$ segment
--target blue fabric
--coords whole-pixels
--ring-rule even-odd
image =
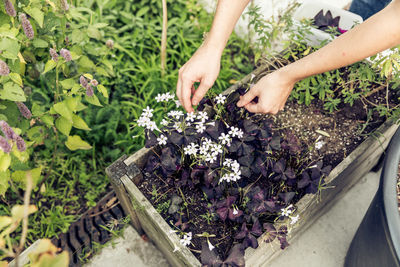
[[[378,12],[388,5],[391,1],[392,0],[353,0],[353,1],[349,10],[350,11],[359,15],[365,20],[369,18],[371,16]]]

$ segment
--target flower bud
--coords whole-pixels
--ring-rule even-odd
[[[81,87],[87,88],[88,82],[84,76],[82,74],[80,77],[80,84],[83,86]]]
[[[51,56],[53,61],[57,62],[58,60],[59,55],[57,53],[55,49],[51,48],[50,48],[49,52]]]
[[[17,136],[16,142],[17,148],[20,152],[24,152],[26,149],[26,145],[24,140],[19,136]]]
[[[93,79],[90,81],[92,85],[96,87],[97,85],[98,87],[98,81],[95,79]]]
[[[18,108],[22,116],[26,118],[26,119],[30,119],[32,116],[32,114],[28,107],[23,103],[21,102],[16,102]]]
[[[6,139],[2,136],[0,136],[0,148],[6,153],[10,153],[11,151],[11,146]]]
[[[11,1],[9,0],[4,0],[4,6],[7,13],[9,15],[13,17],[17,16],[16,15],[16,11]]]
[[[21,21],[22,27],[26,36],[30,39],[33,39],[34,37],[34,32],[31,24],[29,20],[27,19],[26,14],[22,13],[19,16],[19,17]]]
[[[106,42],[106,46],[110,49],[113,49],[114,45],[114,41],[110,39],[109,38]]]
[[[60,0],[60,3],[61,7],[64,11],[68,11],[69,10],[69,6],[67,0]]]
[[[3,120],[0,121],[0,126],[1,130],[7,139],[16,140],[18,136],[8,124],[8,123]]]
[[[10,72],[8,65],[2,60],[0,58],[0,76],[7,76]]]
[[[86,88],[86,94],[88,97],[92,97],[94,94],[94,92],[92,87],[89,83]]]
[[[63,47],[60,51],[60,54],[65,60],[67,62],[71,61],[72,59],[70,52],[70,51],[64,48]]]

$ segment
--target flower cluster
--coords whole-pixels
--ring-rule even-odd
[[[9,0],[4,0],[4,7],[6,11],[6,13],[10,16],[15,17],[16,15],[16,11],[11,1]]]
[[[12,148],[9,142],[9,141],[13,142],[17,145],[17,149],[21,152],[25,151],[26,149],[26,145],[24,141],[20,136],[16,134],[12,128],[3,120],[1,120],[0,123],[0,128],[3,133],[5,137],[0,136],[0,148],[6,153],[10,153]]]
[[[32,116],[32,114],[28,107],[23,103],[21,102],[16,102],[18,108],[22,116],[26,118],[26,119],[30,119]]]
[[[68,49],[62,48],[60,51],[60,55],[64,58],[66,62],[72,61],[72,57],[70,51]]]
[[[95,86],[99,85],[98,84],[98,81],[94,79],[91,79],[90,82],[90,84],[82,74],[80,77],[80,82],[81,86],[85,88],[86,90],[86,94],[88,97],[92,97],[94,95],[94,91],[92,85]]]
[[[226,181],[227,182],[235,182],[239,180],[240,180],[241,176],[240,165],[236,160],[231,160],[233,159],[226,158],[223,163],[223,171],[226,173],[220,178],[220,182]]]
[[[154,116],[153,115],[154,110],[147,106],[146,109],[144,109],[140,117],[137,121],[137,122],[140,127],[144,127],[149,130],[152,131],[156,130],[160,131],[157,126],[155,122],[150,119]]]
[[[34,33],[33,28],[25,13],[21,13],[19,16],[19,17],[21,21],[22,27],[26,36],[30,39],[32,40],[34,37]]]
[[[192,236],[192,232],[188,232],[190,233],[185,234],[181,240],[180,238],[180,243],[185,246],[187,246],[191,244]]]
[[[169,93],[159,94],[155,98],[157,102],[167,102],[175,98],[176,97],[172,94],[168,92]]]
[[[68,0],[60,0],[60,4],[62,8],[64,11],[68,11],[69,9],[69,5],[67,1]]]
[[[205,138],[203,142],[202,142],[199,150],[200,154],[200,158],[206,162],[211,164],[217,161],[217,157],[221,154],[223,153],[223,149],[222,145],[216,143],[207,138]]]
[[[57,62],[58,60],[59,55],[58,55],[57,51],[53,48],[50,48],[49,51],[51,57],[53,61]]]
[[[10,70],[8,66],[4,61],[0,59],[0,76],[7,76],[10,72]]]

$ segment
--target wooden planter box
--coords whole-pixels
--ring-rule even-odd
[[[112,164],[106,171],[121,203],[127,214],[130,214],[133,226],[141,233],[145,232],[149,237],[163,253],[172,266],[201,266],[201,264],[188,248],[181,245],[178,237],[137,187],[143,177],[140,171],[144,166],[152,150],[144,148],[129,156],[124,156]],[[346,191],[368,172],[378,161],[399,125],[391,121],[386,121],[376,131],[374,136],[370,136],[339,164],[331,172],[326,181],[332,188],[323,191],[319,202],[314,195],[305,195],[296,205],[302,222],[290,234],[288,238],[289,243],[297,236],[306,230],[316,220],[323,214],[324,209],[328,208],[333,202],[332,200],[339,194]],[[283,252],[277,243],[268,244],[263,241],[266,236],[262,235],[259,239],[259,245],[257,249],[248,248],[245,252],[246,266],[268,266],[269,262]],[[227,89],[225,93],[230,93],[249,81],[252,74],[249,74],[238,83]],[[258,69],[252,73],[257,75],[266,69]]]

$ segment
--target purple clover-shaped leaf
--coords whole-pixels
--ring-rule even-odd
[[[202,245],[201,258],[201,262],[203,266],[207,266],[212,267],[221,266],[223,262],[222,261],[217,254],[215,250],[210,250],[208,245],[207,242],[203,242]]]
[[[258,243],[257,239],[262,233],[261,224],[260,226],[259,220],[256,220],[253,225],[251,230],[248,229],[247,226],[246,222],[243,223],[240,232],[235,235],[235,239],[239,240],[243,239],[242,243],[244,248],[250,247],[254,248],[254,249],[258,247]]]
[[[157,145],[158,141],[157,140],[157,136],[151,131],[145,131],[146,140],[145,145],[146,148],[150,148],[156,145]]]
[[[295,195],[295,192],[287,192],[283,193],[280,193],[279,196],[283,201],[287,204],[292,200]]]
[[[275,163],[273,167],[273,171],[277,174],[274,178],[274,180],[278,181],[279,180],[284,180],[297,178],[293,170],[288,166],[286,166],[286,162],[284,159],[280,159],[279,161]]]
[[[245,255],[243,247],[239,244],[235,244],[231,249],[228,256],[223,263],[223,267],[227,266],[244,267],[245,265],[245,260],[244,255]]]
[[[264,229],[266,234],[265,237],[266,237],[265,240],[266,243],[270,243],[270,242],[274,241],[278,234],[276,229],[274,225],[271,223],[264,223],[263,226]]]

